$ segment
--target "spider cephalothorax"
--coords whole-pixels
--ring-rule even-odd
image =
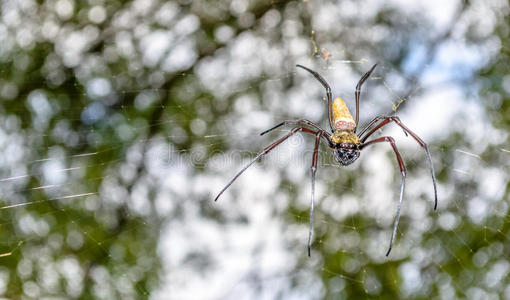
[[[342,144],[337,147],[333,152],[335,158],[341,165],[346,166],[352,164],[360,155],[360,150],[355,148],[354,149],[355,145],[351,144]]]
[[[315,135],[315,144],[312,161],[311,174],[312,185],[310,215],[310,224],[308,242],[308,256],[310,252],[313,232],[315,183],[315,175],[317,168],[319,146],[321,140],[326,141],[338,162],[344,166],[351,164],[359,157],[362,150],[369,145],[388,141],[396,156],[402,177],[399,200],[390,243],[386,256],[390,253],[395,238],[398,225],[405,183],[406,169],[401,156],[392,137],[385,136],[368,141],[365,141],[379,129],[389,123],[394,122],[403,129],[406,135],[410,134],[425,151],[429,164],[435,195],[434,209],[437,209],[437,192],[434,171],[429,151],[425,142],[403,124],[397,116],[379,116],[373,119],[360,133],[356,132],[359,119],[359,102],[361,86],[376,67],[376,64],[360,79],[356,87],[355,96],[356,113],[354,120],[345,103],[340,97],[333,100],[330,86],[320,74],[300,65],[296,65],[311,73],[325,88],[328,101],[328,114],[331,133],[329,133],[318,125],[305,119],[285,121],[261,133],[262,135],[284,125],[298,125],[288,133],[262,150],[251,162],[238,172],[234,177],[220,192],[215,199],[215,202],[227,188],[250,166],[262,156],[269,152],[291,136],[300,131]]]

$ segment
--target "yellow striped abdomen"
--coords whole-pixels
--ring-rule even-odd
[[[335,129],[340,130],[354,130],[356,125],[354,119],[350,113],[348,108],[343,99],[338,97],[334,99],[332,106],[333,116],[333,121]]]

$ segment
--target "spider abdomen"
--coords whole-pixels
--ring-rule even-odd
[[[336,130],[347,130],[352,131],[357,126],[347,106],[342,98],[338,97],[334,99],[332,104],[333,120],[334,126]]]

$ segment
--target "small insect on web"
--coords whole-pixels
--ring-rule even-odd
[[[329,147],[338,163],[344,166],[350,165],[359,157],[362,150],[371,145],[383,142],[388,142],[392,148],[396,156],[402,177],[399,200],[389,247],[386,256],[391,252],[398,227],[407,171],[402,158],[398,150],[394,140],[391,136],[385,136],[367,141],[369,137],[382,127],[391,122],[395,123],[403,129],[405,133],[410,135],[425,150],[433,183],[434,193],[434,210],[437,209],[437,191],[435,175],[431,157],[425,142],[402,123],[398,116],[377,116],[364,127],[361,132],[357,133],[359,118],[359,103],[361,87],[377,65],[376,63],[368,72],[363,75],[356,86],[355,95],[356,112],[354,120],[342,98],[337,97],[333,100],[330,86],[323,77],[316,72],[301,65],[296,66],[311,73],[325,88],[328,101],[328,116],[331,133],[329,133],[318,125],[306,119],[284,121],[260,134],[263,135],[275,129],[285,125],[292,125],[296,126],[288,133],[265,148],[233,177],[231,181],[216,195],[215,202],[225,192],[240,175],[262,156],[268,153],[297,132],[303,132],[315,135],[315,143],[312,160],[311,173],[311,195],[310,216],[309,235],[307,248],[309,257],[310,255],[313,234],[314,216],[315,178],[317,166],[319,146],[321,141],[325,142]]]

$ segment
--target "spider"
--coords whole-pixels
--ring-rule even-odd
[[[286,120],[263,132],[259,135],[266,134],[284,125],[296,125],[291,131],[265,148],[235,175],[231,181],[221,190],[215,199],[215,201],[231,186],[233,182],[257,160],[268,153],[297,132],[309,133],[315,135],[315,145],[313,153],[311,169],[311,189],[310,222],[307,248],[309,257],[310,255],[313,234],[314,216],[315,181],[317,166],[319,146],[321,141],[326,142],[338,163],[344,166],[350,165],[358,159],[362,150],[371,145],[383,142],[389,143],[395,154],[401,173],[401,178],[400,194],[389,247],[386,256],[391,252],[397,231],[405,184],[406,168],[392,136],[385,136],[366,141],[369,137],[382,127],[392,122],[401,127],[406,135],[410,134],[425,151],[429,165],[434,191],[434,210],[437,210],[437,191],[435,175],[431,158],[426,143],[402,123],[399,117],[381,115],[376,117],[358,133],[360,91],[363,84],[373,71],[377,65],[376,63],[369,71],[364,74],[356,85],[355,96],[355,120],[351,115],[343,99],[338,97],[333,100],[330,86],[320,74],[302,65],[296,65],[312,74],[325,88],[328,104],[328,116],[331,133],[329,133],[318,125],[306,119],[292,120]]]

